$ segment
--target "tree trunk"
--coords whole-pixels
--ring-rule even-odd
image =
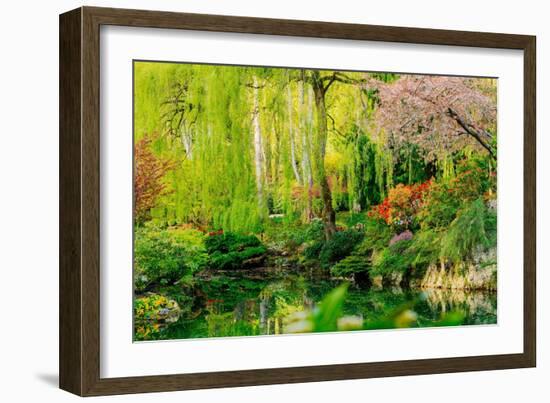
[[[185,126],[185,123],[182,127],[181,132],[181,140],[185,150],[187,159],[192,160],[193,158],[193,151],[192,136],[190,132]]]
[[[288,110],[289,126],[290,147],[291,153],[291,161],[292,167],[296,181],[300,184],[302,183],[298,170],[296,162],[296,156],[294,134],[293,130],[292,109],[292,95],[290,81],[287,85]]]
[[[304,100],[304,82],[301,80],[298,87],[299,93],[300,119],[301,144],[302,148],[302,158],[301,162],[302,168],[302,173],[304,189],[307,193],[306,198],[305,222],[310,222],[313,218],[313,211],[312,194],[313,182],[311,161],[310,157],[311,141],[310,142],[312,125],[311,123],[313,119],[311,96],[307,96],[308,100],[306,107]]]
[[[259,112],[259,90],[257,77],[253,76],[253,117],[254,149],[254,157],[257,192],[257,199],[260,210],[264,205],[263,184],[262,161],[262,156],[263,152],[262,147],[262,141]]]
[[[318,149],[316,155],[318,159],[318,165],[317,169],[319,178],[319,183],[321,190],[321,196],[323,203],[323,217],[325,237],[328,241],[333,236],[336,231],[335,217],[336,218],[335,212],[332,206],[332,196],[325,170],[324,162],[325,158],[328,135],[327,120],[325,98],[325,90],[322,83],[319,79],[318,72],[313,72],[318,76],[313,76],[313,80],[312,84],[315,98],[315,102],[317,114],[317,122],[318,138],[317,145]]]

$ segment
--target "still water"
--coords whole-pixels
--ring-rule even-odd
[[[327,278],[321,278],[316,274],[293,274],[268,272],[234,272],[217,275],[197,281],[193,289],[193,297],[182,309],[182,314],[176,322],[163,326],[160,339],[178,339],[276,334],[285,333],[284,319],[301,311],[314,309],[327,293],[339,285],[343,281]],[[405,304],[414,302],[413,310],[416,314],[416,319],[411,325],[415,327],[428,327],[434,325],[446,312],[461,311],[465,316],[464,325],[495,324],[497,320],[497,302],[495,293],[478,291],[446,290],[416,290],[397,288],[377,288],[350,284],[343,308],[343,314],[362,317],[365,323],[375,323]],[[164,294],[168,297],[178,299],[173,290]]]

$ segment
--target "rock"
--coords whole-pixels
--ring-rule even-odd
[[[443,264],[437,265],[433,264],[428,267],[422,279],[411,282],[411,286],[422,288],[456,289],[471,290],[483,290],[496,291],[497,281],[496,247],[486,251],[480,250],[476,251],[471,262],[466,263],[462,262],[449,267]]]
[[[393,272],[384,277],[384,278],[383,282],[391,286],[396,287],[400,287],[403,281],[404,274],[399,272]]]
[[[470,292],[466,290],[430,289],[426,289],[423,293],[425,297],[425,301],[432,309],[443,312],[448,311],[457,311],[455,310],[466,312],[469,316],[473,315],[477,312],[483,312],[497,315],[496,314],[496,304],[492,304],[490,298],[487,298],[486,293],[474,292]]]

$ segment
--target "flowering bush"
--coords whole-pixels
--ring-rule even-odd
[[[407,185],[399,184],[394,188],[390,190],[388,195],[380,205],[374,207],[369,213],[369,217],[379,218],[397,230],[406,230],[411,227],[417,214],[423,205],[424,197],[431,185],[431,180],[420,184]]]

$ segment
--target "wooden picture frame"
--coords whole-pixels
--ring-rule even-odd
[[[85,396],[289,383],[472,371],[534,367],[536,363],[536,272],[536,155],[535,138],[536,44],[534,36],[365,25],[242,17],[86,7],[82,7],[60,15],[60,337],[60,388],[78,395]],[[524,232],[524,304],[523,353],[498,355],[283,368],[116,378],[100,378],[99,250],[100,244],[100,174],[99,119],[100,29],[101,25],[110,25],[309,37],[509,49],[524,51]]]

